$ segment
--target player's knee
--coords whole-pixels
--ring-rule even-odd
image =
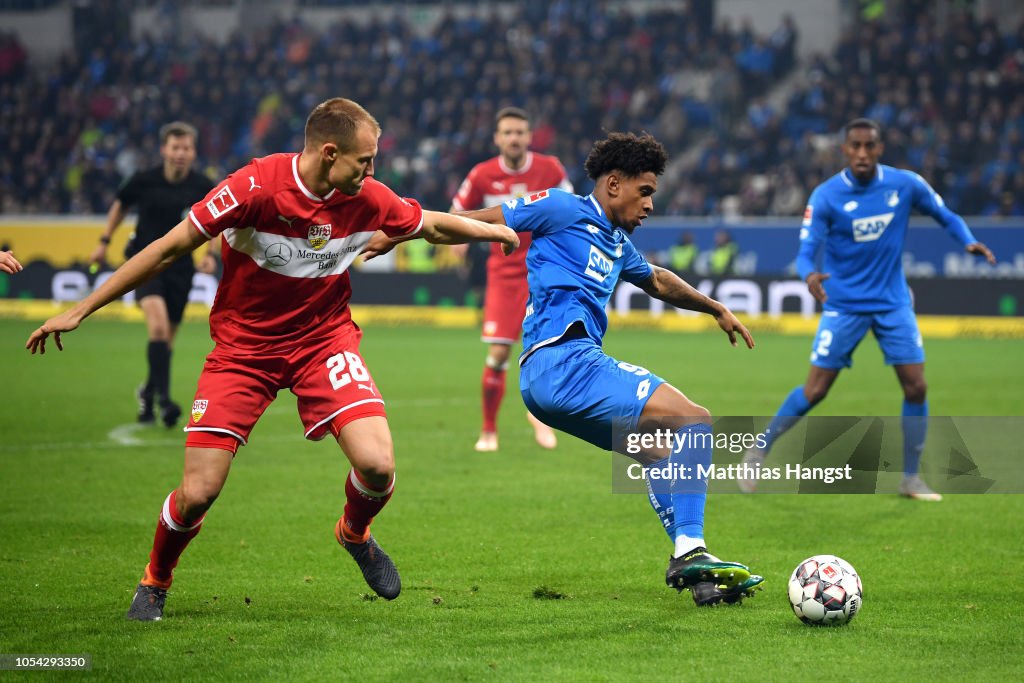
[[[371,484],[380,485],[385,484],[393,477],[395,470],[395,462],[392,441],[388,438],[380,438],[372,445],[368,444],[361,451],[353,464],[363,478]]]
[[[221,487],[215,483],[194,478],[188,478],[180,485],[176,498],[178,513],[185,523],[191,523],[199,519],[212,505],[219,495]]]
[[[372,486],[379,488],[386,486],[394,476],[395,470],[395,466],[393,454],[388,453],[386,457],[382,457],[368,462],[356,468],[363,479]]]
[[[508,362],[510,355],[510,347],[506,345],[495,344],[490,347],[487,359],[487,366],[493,369],[504,369]]]
[[[813,406],[823,400],[827,395],[830,388],[830,384],[821,382],[817,382],[806,385],[805,384],[804,391],[805,400]]]
[[[911,403],[922,403],[925,401],[927,392],[927,384],[923,377],[903,383],[903,388],[905,400]]]
[[[695,422],[710,424],[712,416],[709,410],[702,406],[691,402],[690,412]]]

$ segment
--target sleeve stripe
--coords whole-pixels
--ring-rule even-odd
[[[193,210],[190,210],[189,217],[194,226],[206,237],[209,239],[213,239],[213,235],[210,234],[202,225],[198,219],[195,215]]]
[[[424,224],[424,214],[421,209],[421,214],[419,222],[416,228],[411,232],[407,235],[414,235],[421,231]]]
[[[466,211],[465,207],[456,196],[452,201],[452,206],[455,210],[460,211]]]

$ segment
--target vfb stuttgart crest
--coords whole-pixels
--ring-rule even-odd
[[[331,234],[331,224],[326,224],[322,225],[310,225],[308,232],[308,241],[314,250],[320,250],[326,245],[330,238]]]
[[[208,406],[208,400],[195,400],[191,412],[193,422],[198,423],[205,413]]]

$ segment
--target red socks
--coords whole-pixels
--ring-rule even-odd
[[[486,433],[497,433],[496,423],[497,416],[505,391],[505,383],[506,371],[485,366],[482,379],[482,396],[483,418],[482,431]]]
[[[360,476],[355,469],[352,469],[345,485],[346,501],[343,517],[339,521],[335,531],[339,542],[343,539],[350,542],[363,543],[369,539],[369,526],[373,519],[392,497],[395,481],[394,475],[383,490],[375,489]]]
[[[167,589],[172,581],[172,572],[188,543],[198,534],[205,515],[191,525],[186,525],[180,518],[176,505],[177,488],[166,499],[158,521],[149,563],[146,568],[142,583]]]

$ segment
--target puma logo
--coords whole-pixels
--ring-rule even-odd
[[[262,186],[257,184],[254,176],[248,176],[251,184],[249,189],[250,193],[256,189],[262,189]]]
[[[356,388],[363,389],[364,389],[370,392],[371,394],[375,394],[375,392],[372,386],[364,384],[358,383]]]
[[[277,216],[278,220],[282,221],[286,223],[291,227],[294,222],[298,218],[288,218],[280,214]]]

